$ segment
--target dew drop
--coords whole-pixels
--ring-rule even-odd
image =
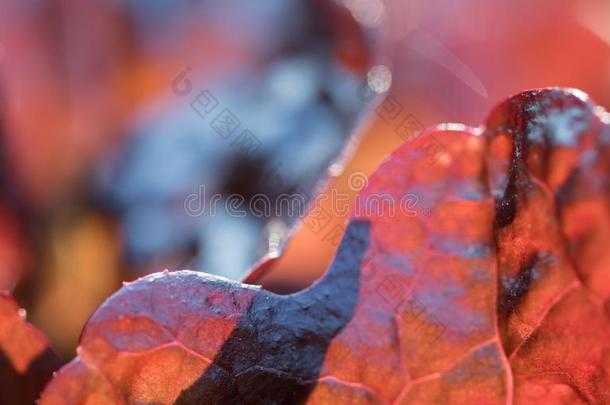
[[[382,22],[386,13],[384,3],[380,0],[343,0],[344,6],[349,9],[355,20],[367,27],[372,27],[379,26]]]
[[[344,170],[344,166],[342,164],[338,163],[333,163],[329,168],[328,170],[330,175],[334,177],[336,177],[342,174]]]
[[[390,70],[387,66],[383,65],[376,65],[369,70],[367,74],[367,83],[369,88],[375,93],[380,94],[387,92],[390,88],[392,83],[392,75]]]

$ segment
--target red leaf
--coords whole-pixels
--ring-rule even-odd
[[[602,112],[578,92],[552,89],[525,93],[506,101],[493,112],[485,130],[453,125],[440,126],[399,149],[378,170],[355,202],[353,218],[328,274],[312,287],[294,295],[279,296],[258,288],[191,271],[151,275],[123,287],[94,314],[83,331],[78,357],[60,372],[43,393],[42,404],[85,402],[144,403],[434,403],[495,404],[517,402],[609,402],[610,330],[608,311],[609,244],[609,125],[601,121]]]
[[[0,292],[0,404],[29,404],[34,402],[47,382],[51,379],[52,373],[61,366],[61,361],[53,351],[49,348],[46,340],[42,334],[24,320],[24,315],[15,302],[8,294]]]
[[[499,320],[504,347],[511,364],[515,381],[515,398],[519,401],[547,401],[551,403],[610,403],[610,323],[607,308],[610,297],[610,156],[610,128],[607,115],[595,106],[583,93],[558,90],[526,92],[501,105],[492,113],[487,125],[490,136],[489,171],[490,189],[507,190],[498,201],[498,228],[495,235],[498,251],[499,281]]]

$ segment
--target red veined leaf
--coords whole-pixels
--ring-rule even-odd
[[[61,366],[60,358],[49,348],[46,338],[39,331],[25,321],[25,313],[7,293],[0,292],[0,404],[28,404],[33,403],[52,376],[53,372]]]
[[[550,89],[523,93],[500,105],[490,116],[486,128],[474,129],[455,124],[436,127],[393,153],[375,173],[354,203],[353,214],[335,259],[325,276],[310,288],[293,295],[279,296],[255,287],[189,271],[158,273],[124,286],[93,315],[83,331],[78,357],[61,371],[43,393],[42,404],[91,402],[140,403],[477,403],[492,404],[555,401],[608,402],[610,337],[607,286],[598,284],[608,278],[608,257],[602,246],[608,241],[608,125],[604,113],[576,91]]]
[[[515,398],[519,403],[540,401],[548,403],[610,403],[610,323],[607,309],[610,297],[610,130],[607,114],[580,92],[551,89],[524,93],[509,100],[495,109],[487,123],[490,146],[488,156],[490,188],[497,197],[496,237],[499,273],[498,288],[500,328],[506,353],[510,361],[515,381]]]

